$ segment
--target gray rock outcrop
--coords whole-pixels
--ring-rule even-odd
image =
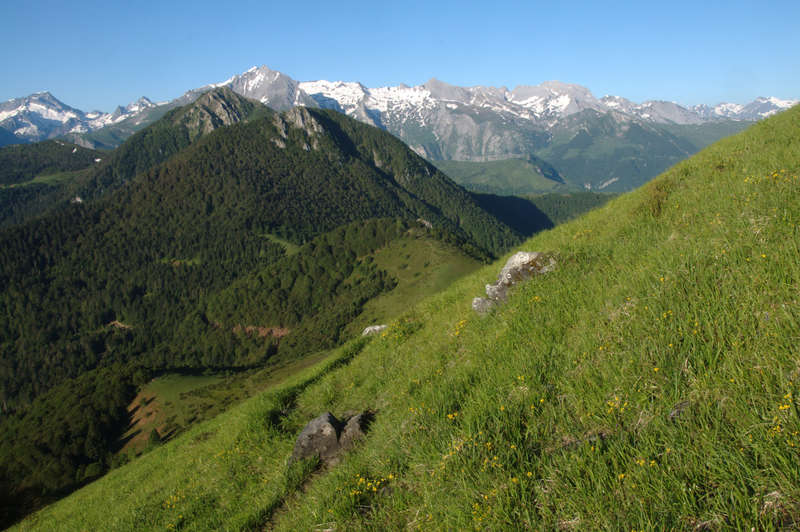
[[[360,413],[349,418],[342,431],[339,438],[339,443],[341,450],[349,450],[353,448],[357,442],[365,437],[365,431],[367,430],[370,420],[370,415],[367,413]]]
[[[358,441],[364,438],[373,414],[364,412],[348,417],[345,421],[341,421],[334,416],[330,412],[326,412],[308,423],[297,438],[294,449],[289,461],[290,464],[303,459],[318,456],[324,465],[333,465],[338,462],[339,457],[342,452],[352,449]]]
[[[379,325],[372,325],[365,328],[362,333],[362,336],[369,336],[373,335],[378,334],[387,329],[387,325],[383,324]]]
[[[509,289],[520,282],[525,281],[537,275],[541,275],[551,271],[556,267],[556,262],[552,255],[539,252],[518,252],[510,258],[502,269],[495,283],[486,285],[485,289],[487,297],[475,297],[472,302],[472,307],[478,314],[486,314],[493,306],[506,300]]]

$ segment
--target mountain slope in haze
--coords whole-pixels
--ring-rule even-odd
[[[549,146],[539,151],[539,156],[555,165],[568,182],[589,189],[616,191],[628,190],[639,186],[676,163],[686,158],[698,149],[694,144],[658,126],[638,121],[632,121],[614,113],[601,114],[593,110],[586,110],[569,116],[553,130],[553,138]]]
[[[520,195],[569,190],[570,187],[553,167],[541,159],[532,156],[526,159],[507,159],[496,161],[479,162],[463,161],[432,161],[434,165],[462,186],[472,191],[508,195]]]
[[[497,274],[502,261],[473,274],[394,321],[385,336],[351,341],[325,362],[81,490],[22,523],[24,529],[47,530],[57,526],[113,530],[162,528],[303,530],[316,528],[397,530],[418,527],[450,529],[650,529],[797,528],[799,502],[797,387],[796,332],[800,323],[798,245],[800,226],[800,108],[766,120],[685,160],[649,184],[577,220],[538,235],[519,249],[553,252],[558,268],[513,290],[507,303],[485,316],[475,316],[469,304]],[[338,416],[368,409],[376,414],[365,439],[334,468],[318,470],[314,461],[286,465],[297,435],[306,423],[326,410]]]
[[[2,146],[19,143],[19,139],[15,135],[9,131],[5,129],[0,128],[0,146]]]

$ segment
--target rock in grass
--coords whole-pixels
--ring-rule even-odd
[[[382,324],[380,325],[372,325],[365,328],[362,333],[362,336],[370,336],[381,332],[387,329],[387,325]]]
[[[472,303],[472,309],[481,314],[486,314],[495,304],[506,301],[509,288],[520,282],[527,280],[537,275],[548,273],[555,268],[556,262],[552,255],[539,252],[518,252],[510,258],[502,269],[495,283],[486,285],[485,289],[487,298],[475,298]]]
[[[299,435],[290,459],[290,463],[318,455],[323,462],[328,462],[334,458],[339,451],[339,434],[343,427],[342,423],[334,416],[330,412],[326,412],[308,423]]]
[[[372,414],[368,412],[363,412],[349,418],[342,431],[339,439],[339,443],[342,450],[349,450],[360,440],[364,438],[367,430],[372,419]]]
[[[344,421],[338,419],[328,411],[309,422],[297,438],[289,463],[316,456],[326,465],[333,465],[337,462],[341,452],[351,449],[356,442],[364,438],[373,416],[370,412],[364,412],[351,416]]]
[[[481,297],[475,297],[472,302],[472,309],[476,312],[480,314],[484,314],[488,312],[494,305],[493,301],[489,299]]]

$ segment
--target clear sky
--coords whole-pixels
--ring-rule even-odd
[[[457,85],[517,86],[556,80],[587,86],[597,97],[611,93],[639,102],[650,99],[672,100],[685,105],[724,102],[746,103],[759,96],[800,99],[800,0],[620,2],[608,1],[443,1],[437,0],[243,1],[77,1],[1,0],[0,10],[3,44],[0,48],[0,101],[46,90],[78,109],[110,111],[143,95],[157,101],[173,99],[189,89],[226,79],[256,65],[265,65],[301,81],[321,79],[359,81],[370,87],[400,84],[417,85],[433,77]]]

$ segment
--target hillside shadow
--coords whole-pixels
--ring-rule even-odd
[[[506,196],[484,193],[478,193],[472,192],[472,197],[482,208],[525,237],[529,237],[538,232],[555,227],[554,222],[530,200],[522,197],[514,196]]]

